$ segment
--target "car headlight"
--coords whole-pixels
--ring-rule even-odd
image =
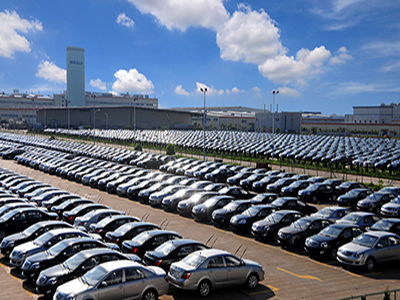
[[[247,219],[242,219],[238,221],[238,224],[246,224],[247,223]]]
[[[74,295],[68,295],[66,298],[66,300],[76,300],[76,296]]]
[[[321,242],[321,247],[323,248],[327,248],[328,247],[328,243],[327,242],[323,242],[322,244]]]
[[[206,209],[204,208],[202,208],[198,211],[201,213],[205,213],[206,211]]]
[[[13,241],[9,241],[11,242],[6,243],[6,247],[14,247],[15,246],[15,242]]]
[[[40,267],[40,263],[38,262],[35,263],[30,266],[30,269],[38,269]]]
[[[362,258],[364,255],[364,253],[360,252],[362,253],[355,253],[354,256],[356,258]]]
[[[57,278],[53,277],[54,278],[50,278],[47,282],[49,283],[47,284],[54,285],[57,283]]]

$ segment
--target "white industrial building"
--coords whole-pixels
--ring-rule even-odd
[[[67,53],[66,57],[67,75],[67,96],[69,106],[85,106],[85,58],[84,56],[85,52],[85,48],[73,47],[67,47],[66,49]]]

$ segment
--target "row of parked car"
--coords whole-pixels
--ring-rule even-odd
[[[264,279],[264,271],[261,265],[235,256],[225,251],[212,248],[198,241],[183,238],[179,233],[162,228],[163,224],[157,225],[138,218],[95,202],[43,184],[21,175],[2,169],[0,173],[0,225],[1,239],[0,250],[4,257],[9,257],[11,267],[21,268],[23,277],[35,281],[37,292],[49,295],[54,294],[53,299],[80,299],[96,294],[102,297],[112,294],[113,299],[137,298],[142,299],[155,299],[159,296],[168,292],[170,284],[182,289],[197,290],[201,296],[207,296],[212,288],[225,286],[206,271],[212,268],[224,268],[230,271],[235,278],[228,285],[245,285],[250,288],[255,288],[260,280]],[[27,186],[31,186],[27,194]]]
[[[389,139],[340,136],[316,135],[281,134],[227,131],[205,131],[206,137],[205,147],[207,151],[214,152],[214,151],[247,155],[261,155],[272,158],[335,164],[339,163],[351,165],[357,167],[388,169],[398,170],[400,165],[399,141],[395,139]],[[189,150],[194,148],[203,149],[203,133],[199,131],[168,130],[164,131],[150,130],[89,130],[46,129],[45,132],[52,134],[74,135],[80,137],[94,136],[107,140],[118,140],[124,142],[148,143],[154,145],[164,145],[171,144]]]

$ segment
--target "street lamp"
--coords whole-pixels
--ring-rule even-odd
[[[106,131],[108,128],[108,115],[109,114],[105,113],[104,114],[106,118]]]
[[[272,92],[273,96],[273,100],[272,115],[272,133],[275,133],[275,123],[274,125],[275,121],[275,95],[279,94],[279,90],[273,90]]]
[[[205,155],[206,157],[205,142],[205,134],[206,116],[206,97],[207,87],[201,87],[200,90],[204,95],[204,107],[203,124],[203,161],[206,161]]]
[[[94,117],[93,126],[93,136],[94,146],[95,144],[95,126],[96,128],[95,124],[96,126],[95,122],[96,124],[95,120],[96,122],[95,118],[96,108],[95,103],[96,105],[95,98],[96,100],[96,95],[92,94],[94,95],[92,95],[94,99],[93,108],[93,119]]]
[[[71,103],[71,101],[67,100],[66,99],[66,103],[68,114],[68,130],[70,130],[70,112],[69,103]]]

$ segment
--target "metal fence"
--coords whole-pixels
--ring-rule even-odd
[[[376,293],[362,295],[347,297],[349,298],[343,298],[339,300],[383,300],[386,292],[388,292],[390,296],[390,300],[396,300],[398,295],[400,300],[400,289],[395,289],[397,290],[389,290]]]

